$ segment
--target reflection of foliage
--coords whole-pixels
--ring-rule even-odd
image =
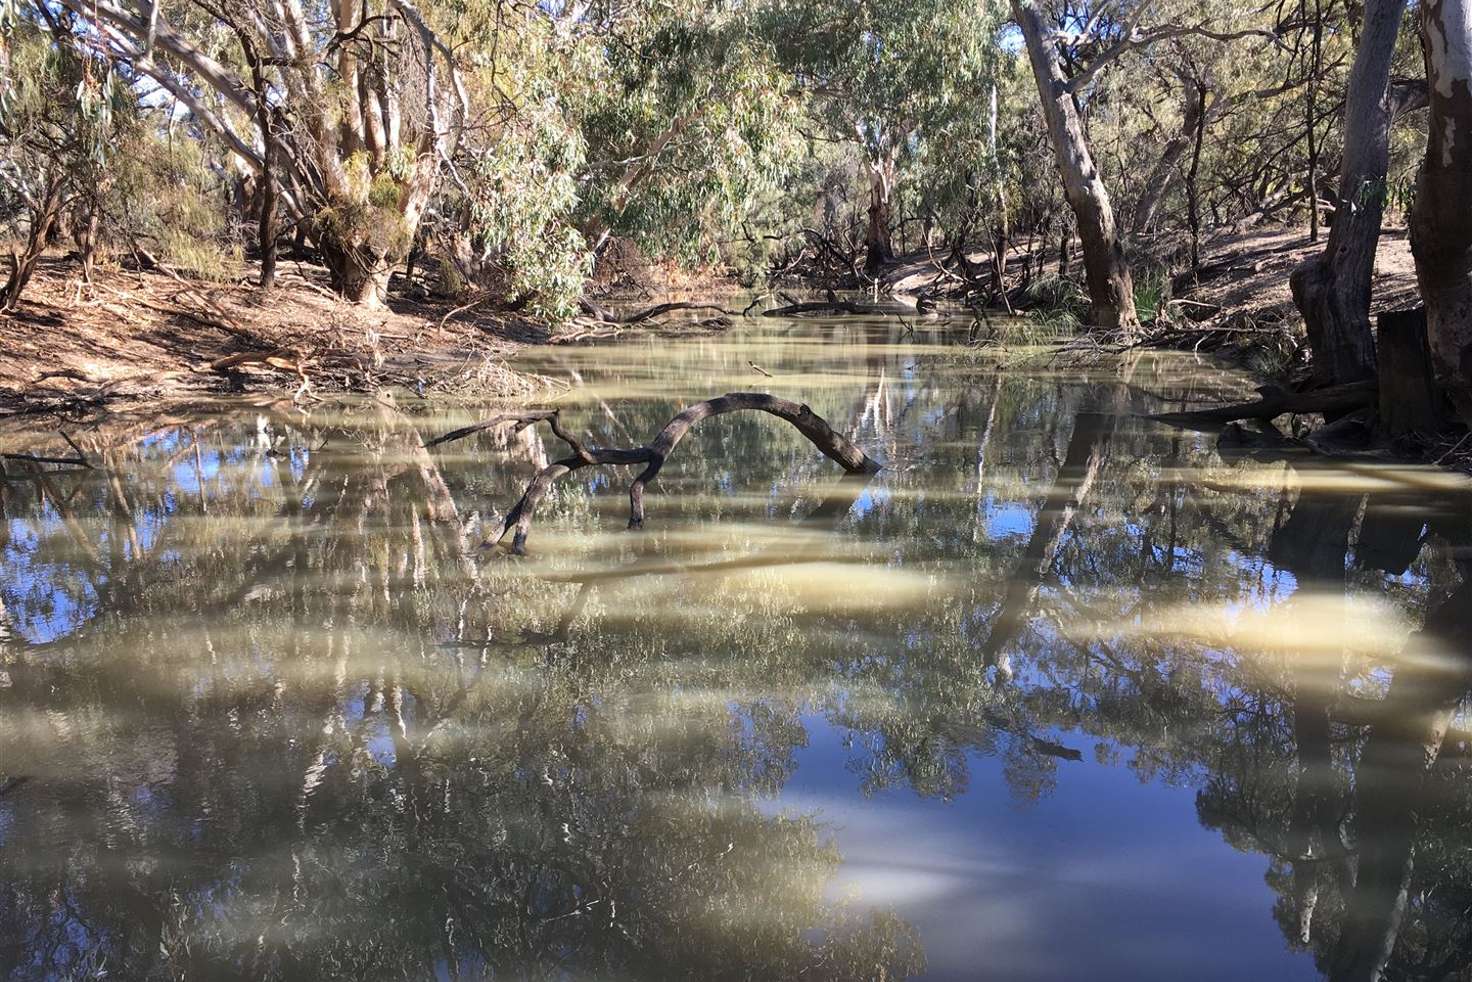
[[[564,423],[603,446],[655,429],[702,387],[745,376],[749,359],[803,377],[814,409],[889,464],[848,510],[822,511],[814,482],[830,471],[799,434],[746,415],[709,420],[651,490],[649,531],[622,535],[623,475],[580,473],[548,513],[530,560],[466,557],[467,517],[511,502],[545,449],[531,433],[508,445],[485,434],[433,458],[408,420],[377,404],[325,419],[208,420],[102,456],[106,469],[7,486],[2,598],[14,643],[0,633],[0,740],[6,772],[32,780],[0,795],[0,843],[28,860],[1,876],[0,954],[33,978],[105,964],[114,975],[375,977],[397,974],[874,978],[910,974],[922,961],[914,931],[893,916],[830,903],[824,891],[841,859],[819,815],[792,815],[769,805],[791,780],[815,715],[845,735],[851,781],[867,795],[901,787],[941,799],[965,795],[979,761],[991,758],[1022,802],[1067,780],[1081,740],[1142,779],[1196,787],[1198,818],[1238,848],[1264,854],[1284,932],[1326,960],[1340,931],[1351,883],[1339,830],[1352,844],[1366,727],[1328,715],[1349,690],[1366,699],[1383,691],[1383,658],[1334,641],[1292,645],[1239,617],[1210,632],[1179,612],[1211,618],[1234,605],[1300,623],[1333,592],[1387,592],[1408,609],[1426,608],[1459,574],[1444,550],[1425,551],[1402,578],[1344,566],[1345,551],[1366,529],[1357,498],[1314,495],[1314,473],[1223,459],[1196,438],[1154,430],[1124,415],[1125,395],[1091,492],[1081,496],[1007,645],[1015,671],[1010,681],[978,658],[1039,521],[1038,503],[1075,444],[1077,411],[1123,388],[1006,376],[987,388],[954,384],[952,358],[840,336],[694,342],[626,353],[602,389],[588,360],[617,358],[601,351],[558,352],[616,406],[568,406]],[[1414,886],[1394,959],[1403,976],[1466,964],[1466,752],[1459,742],[1437,764],[1417,830]],[[1130,382],[1175,394],[1179,379],[1146,363]]]

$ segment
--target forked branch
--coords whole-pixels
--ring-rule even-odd
[[[565,475],[586,466],[621,465],[645,465],[630,485],[630,529],[642,529],[645,518],[644,492],[689,430],[703,419],[739,410],[762,411],[791,423],[808,441],[850,473],[874,474],[881,466],[805,405],[763,393],[737,392],[696,403],[679,412],[647,445],[630,448],[588,448],[562,426],[555,409],[503,415],[447,433],[425,445],[434,446],[500,425],[515,424],[517,429],[545,420],[573,452],[538,471],[513,509],[506,515],[500,530],[489,542],[498,543],[514,530],[512,552],[522,554],[537,507],[550,488]]]

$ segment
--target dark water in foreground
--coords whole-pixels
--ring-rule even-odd
[[[1135,414],[1187,406],[1236,382],[1186,356],[1093,366],[902,339],[885,322],[848,319],[712,338],[564,350],[536,367],[588,383],[564,397],[566,424],[600,446],[644,443],[681,405],[729,390],[761,388],[804,401],[887,465],[872,481],[847,482],[786,423],[754,413],[703,421],[650,489],[646,532],[625,533],[627,469],[579,470],[542,509],[524,558],[464,554],[560,445],[543,428],[422,449],[421,442],[475,416],[410,401],[299,413],[245,407],[159,430],[106,452],[102,470],[3,482],[0,551],[0,963],[5,978],[576,979],[1315,979],[1337,966],[1343,977],[1467,978],[1472,965],[1472,742],[1469,732],[1472,501],[1465,483],[1435,471],[1217,451],[1215,438],[1156,425]]]

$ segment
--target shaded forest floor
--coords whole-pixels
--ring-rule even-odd
[[[1224,232],[1207,238],[1202,247],[1202,266],[1195,277],[1179,277],[1174,290],[1176,298],[1204,305],[1199,309],[1212,319],[1270,321],[1297,320],[1289,286],[1289,275],[1296,266],[1324,249],[1324,238],[1310,244],[1307,229],[1264,228],[1238,233]],[[1371,313],[1418,305],[1418,291],[1408,235],[1404,230],[1386,231],[1381,237],[1377,253]]]

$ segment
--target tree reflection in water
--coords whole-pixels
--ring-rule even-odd
[[[1177,404],[1214,379],[1153,362],[1092,374],[1015,371],[851,326],[851,331],[672,344],[653,361],[571,352],[593,384],[566,419],[603,444],[655,429],[679,403],[723,389],[748,361],[785,368],[816,411],[890,465],[874,479],[838,481],[802,438],[756,418],[726,417],[708,422],[656,484],[648,531],[621,534],[622,489],[605,474],[567,485],[545,504],[532,557],[516,559],[477,546],[545,456],[535,435],[498,445],[490,434],[431,453],[422,442],[460,419],[374,403],[337,414],[208,416],[106,449],[98,473],[18,475],[4,484],[0,603],[0,961],[16,977],[238,977],[898,978],[921,970],[923,938],[900,915],[835,898],[829,884],[842,859],[822,816],[775,808],[809,740],[804,715],[818,714],[847,735],[854,790],[957,798],[992,757],[1021,801],[1044,795],[1085,758],[1196,786],[1199,820],[1265,860],[1283,936],[1336,978],[1443,978],[1472,966],[1469,739],[1457,720],[1469,687],[1468,496],[1433,474],[1318,463],[1274,451],[1224,457],[1211,438],[1148,425],[1133,414]]]

